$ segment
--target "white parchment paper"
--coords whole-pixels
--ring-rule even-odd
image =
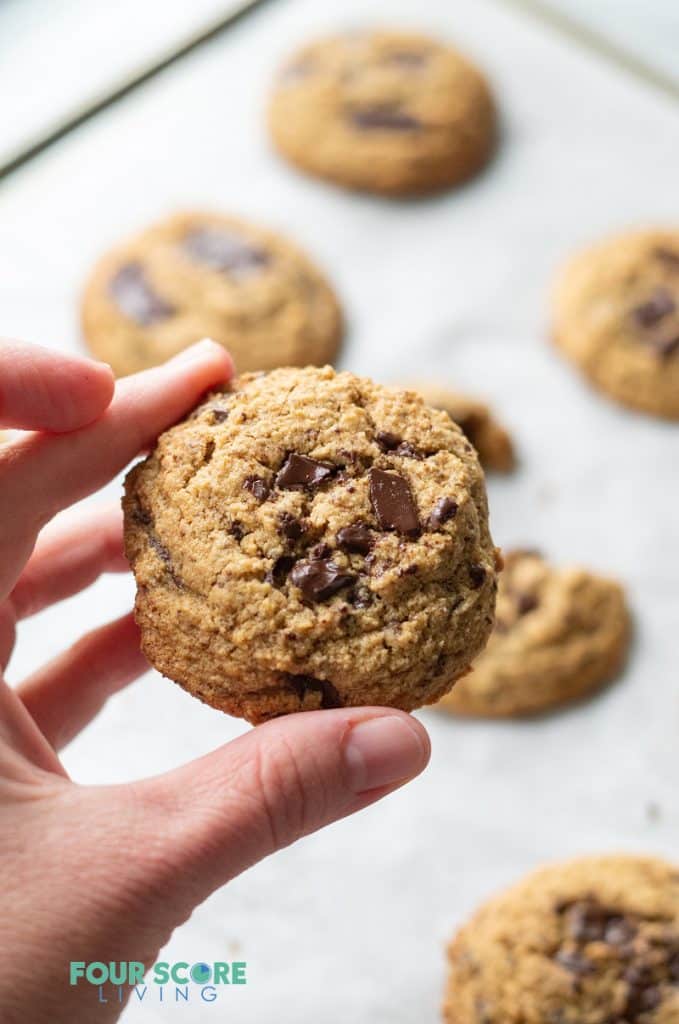
[[[547,293],[553,270],[574,246],[625,225],[676,219],[679,116],[668,100],[491,0],[461,3],[397,0],[279,0],[134,94],[12,179],[0,190],[0,306],[3,332],[72,350],[78,346],[77,299],[86,269],[103,248],[154,217],[183,205],[226,208],[288,231],[312,252],[338,285],[351,321],[342,366],[386,380],[432,376],[489,397],[516,437],[522,464],[514,477],[489,479],[493,530],[498,544],[536,544],[561,563],[578,561],[625,580],[638,624],[633,655],[625,677],[600,697],[575,709],[529,723],[460,723],[429,710],[419,713],[433,735],[433,762],[423,778],[383,803],[268,860],[210,898],[174,936],[164,956],[185,960],[246,959],[250,984],[227,992],[214,1005],[129,1005],[126,1023],[221,1019],[253,1024],[322,1020],[326,1024],[421,1024],[436,1021],[444,971],[443,942],[480,900],[542,861],[588,851],[642,850],[679,858],[678,506],[679,428],[625,411],[593,393],[548,345]],[[489,70],[503,110],[503,142],[493,167],[473,184],[438,199],[402,203],[346,194],[297,175],[270,152],[262,126],[262,106],[272,66],[295,44],[317,31],[376,22],[413,25],[458,41]],[[82,782],[120,781],[160,771],[211,749],[248,727],[205,707],[151,673],[117,697],[64,755],[68,770]],[[10,676],[14,681],[81,632],[128,609],[133,596],[130,579],[106,579],[89,593],[22,625]]]

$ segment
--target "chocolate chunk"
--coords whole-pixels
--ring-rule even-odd
[[[409,442],[403,440],[395,434],[385,431],[378,431],[374,437],[382,451],[389,452],[405,457],[413,458],[422,460],[426,455]]]
[[[233,520],[230,525],[228,531],[238,542],[242,539],[246,532],[241,522],[237,520]]]
[[[369,474],[369,493],[372,506],[381,528],[385,530],[393,530],[405,536],[416,537],[421,531],[417,507],[407,480],[398,474],[371,467]]]
[[[294,689],[301,702],[303,702],[307,692],[311,691],[321,693],[321,708],[326,709],[343,707],[343,703],[338,691],[333,684],[328,681],[305,675],[298,675],[288,674],[287,678]]]
[[[474,564],[469,565],[469,577],[473,589],[480,589],[486,578],[486,570],[482,565]]]
[[[245,478],[243,484],[243,488],[249,491],[259,502],[264,502],[270,493],[270,487],[266,480],[258,476],[251,475]]]
[[[604,940],[607,944],[620,947],[626,946],[633,940],[637,933],[637,926],[628,918],[621,916],[610,919],[606,925],[604,935]]]
[[[374,539],[372,534],[366,523],[358,522],[342,528],[338,531],[336,540],[339,547],[345,551],[367,555],[373,547]]]
[[[569,928],[571,936],[579,942],[604,941],[607,927],[613,921],[619,921],[621,915],[604,907],[593,899],[584,899],[573,902],[568,909],[569,913]]]
[[[525,615],[536,609],[540,603],[535,595],[525,593],[519,593],[514,596],[517,609],[519,616]]]
[[[175,312],[175,307],[158,295],[149,283],[141,264],[135,261],[120,268],[109,283],[109,291],[123,314],[143,327],[170,318]]]
[[[428,54],[422,51],[413,51],[401,50],[399,51],[394,51],[386,56],[386,61],[390,64],[394,64],[406,68],[418,68],[424,66],[429,60]]]
[[[282,534],[290,540],[298,540],[306,531],[306,525],[304,521],[287,512],[283,512],[279,518],[279,527]]]
[[[418,130],[422,127],[421,121],[395,106],[387,105],[367,107],[350,111],[349,115],[352,122],[355,126],[363,130],[384,130],[396,132],[410,132]]]
[[[668,963],[668,969],[670,977],[674,983],[679,984],[679,950],[677,953],[672,955]]]
[[[164,564],[167,570],[169,577],[174,585],[179,589],[185,589],[185,584],[175,569],[172,558],[168,549],[160,540],[154,532],[150,531],[148,535],[149,544]]]
[[[295,558],[285,555],[278,558],[272,567],[265,575],[265,580],[275,586],[282,586],[287,578],[296,562]]]
[[[402,441],[395,451],[395,454],[405,457],[419,460],[423,460],[425,457],[425,453],[421,451],[407,441]]]
[[[217,271],[238,276],[246,276],[259,270],[271,262],[271,256],[267,251],[250,243],[233,232],[221,228],[203,227],[195,229],[187,234],[182,243],[182,248],[192,260]]]
[[[291,452],[276,477],[276,485],[280,488],[286,489],[305,488],[314,488],[332,476],[338,468],[331,463],[323,462]]]
[[[664,287],[657,287],[646,302],[633,309],[632,314],[638,325],[643,328],[653,327],[667,316],[676,311],[677,306],[672,292]]]
[[[663,359],[668,358],[676,353],[679,349],[679,332],[664,339],[655,340],[654,347],[658,355]]]
[[[593,972],[594,968],[592,962],[582,954],[576,951],[559,950],[555,956],[554,959],[560,966],[572,973],[581,976]]]
[[[402,439],[393,433],[386,431],[378,431],[375,435],[375,440],[382,451],[387,452],[394,451],[401,443]]]
[[[446,496],[439,499],[436,503],[429,517],[429,525],[431,530],[437,530],[446,522],[454,518],[458,511],[458,504],[451,498]]]
[[[679,252],[664,246],[657,246],[653,253],[655,257],[671,267],[679,269]]]
[[[215,405],[211,409],[214,424],[221,423],[227,420],[230,410],[224,407]]]
[[[301,590],[304,598],[311,602],[321,602],[328,599],[340,590],[352,584],[356,578],[354,574],[345,572],[329,559],[321,558],[297,562],[290,574],[290,581]]]

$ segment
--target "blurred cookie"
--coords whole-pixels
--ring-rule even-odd
[[[398,392],[328,368],[278,369],[267,375],[244,375],[229,393],[212,395],[191,417],[162,435],[153,454],[128,474],[124,504],[126,548],[137,582],[136,614],[145,653],[155,667],[208,704],[256,722],[281,714],[324,707],[375,704],[411,709],[438,699],[466,669],[485,644],[492,625],[496,590],[496,556],[489,533],[483,473],[469,443],[445,414],[430,409],[412,392]]]
[[[679,419],[679,230],[631,231],[603,241],[578,255],[564,270],[557,284],[554,307],[554,329],[556,342],[598,388],[624,404],[660,417]]]
[[[223,343],[233,355],[238,371],[268,369],[282,365],[326,364],[334,358],[342,336],[342,316],[336,297],[325,278],[301,250],[278,235],[224,214],[186,212],[171,216],[109,252],[98,263],[87,282],[82,305],[82,326],[89,349],[99,358],[109,362],[118,376],[130,374],[162,362],[206,336]]]
[[[475,448],[484,468],[501,472],[510,472],[515,466],[516,462],[513,444],[510,435],[498,422],[487,405],[467,395],[432,384],[417,384],[412,385],[422,396],[428,405],[446,412],[458,425]]]
[[[425,36],[410,33],[378,30],[339,35],[312,42],[292,57],[280,70],[270,102],[269,121],[272,137],[279,151],[301,169],[349,188],[396,195],[432,192],[458,183],[477,173],[490,158],[496,138],[496,113],[489,86],[478,69],[455,50]]]
[[[619,672],[625,661],[630,639],[630,620],[622,588],[617,583],[578,568],[557,569],[549,565],[539,554],[528,551],[514,551],[505,556],[505,568],[500,578],[494,631],[485,650],[474,663],[471,672],[440,702],[440,707],[457,715],[484,717],[518,717],[533,714],[574,700],[602,686]]]
[[[679,1019],[679,868],[663,861],[642,856],[603,856],[583,858],[543,868],[483,905],[455,937],[449,948],[449,977],[443,1013],[446,1024],[675,1024]]]

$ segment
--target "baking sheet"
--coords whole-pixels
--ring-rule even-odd
[[[250,981],[212,1005],[129,1005],[125,1024],[204,1021],[209,1013],[245,1024],[292,1024],[321,1018],[325,1024],[425,1024],[436,1021],[444,973],[443,942],[480,900],[542,861],[588,851],[643,850],[679,859],[677,593],[679,428],[627,412],[593,394],[547,344],[546,296],[553,270],[574,246],[619,227],[676,218],[679,116],[668,100],[493,0],[454,4],[422,0],[414,14],[409,0],[345,0],[321,5],[311,0],[280,0],[189,58],[25,169],[0,191],[0,299],[4,332],[68,349],[77,348],[77,297],[87,267],[105,246],[156,216],[183,204],[230,209],[287,231],[311,251],[336,282],[348,310],[351,331],[341,365],[386,380],[432,376],[489,397],[516,437],[522,465],[513,477],[489,479],[492,525],[497,543],[538,545],[559,563],[577,561],[620,577],[628,587],[638,626],[633,656],[624,678],[594,701],[530,723],[460,723],[429,710],[418,713],[433,735],[433,762],[423,777],[390,799],[264,862],[209,899],[173,937],[164,955],[171,960],[246,959]],[[394,202],[345,194],[298,175],[271,155],[262,127],[262,106],[272,66],[290,47],[315,32],[375,21],[412,25],[459,41],[491,74],[503,110],[503,142],[492,169],[464,189],[433,200]],[[79,782],[115,782],[155,773],[207,751],[248,727],[206,708],[151,672],[115,699],[65,753],[66,767]],[[133,597],[129,579],[107,579],[82,596],[22,625],[9,678],[16,680],[79,633],[126,610]]]

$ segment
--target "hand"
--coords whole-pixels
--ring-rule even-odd
[[[0,1016],[4,1024],[55,1024],[114,1020],[123,1009],[118,1002],[95,1005],[96,987],[68,985],[70,960],[141,961],[149,967],[173,931],[209,893],[260,859],[324,825],[365,807],[422,771],[430,755],[426,732],[412,717],[391,709],[361,708],[303,713],[268,722],[195,762],[161,776],[126,785],[87,787],[71,783],[56,753],[94,717],[109,696],[147,670],[134,620],[131,614],[92,632],[12,691],[0,676],[0,858],[4,900],[0,920]],[[229,377],[232,363],[220,345],[202,341],[163,366],[114,383],[108,366],[16,343],[0,343],[0,424],[35,431],[0,449],[0,672],[4,671],[14,645],[16,621],[83,589],[103,572],[125,571],[120,512],[90,511],[76,526],[44,528],[56,513],[104,485],[198,401],[203,392]]]

